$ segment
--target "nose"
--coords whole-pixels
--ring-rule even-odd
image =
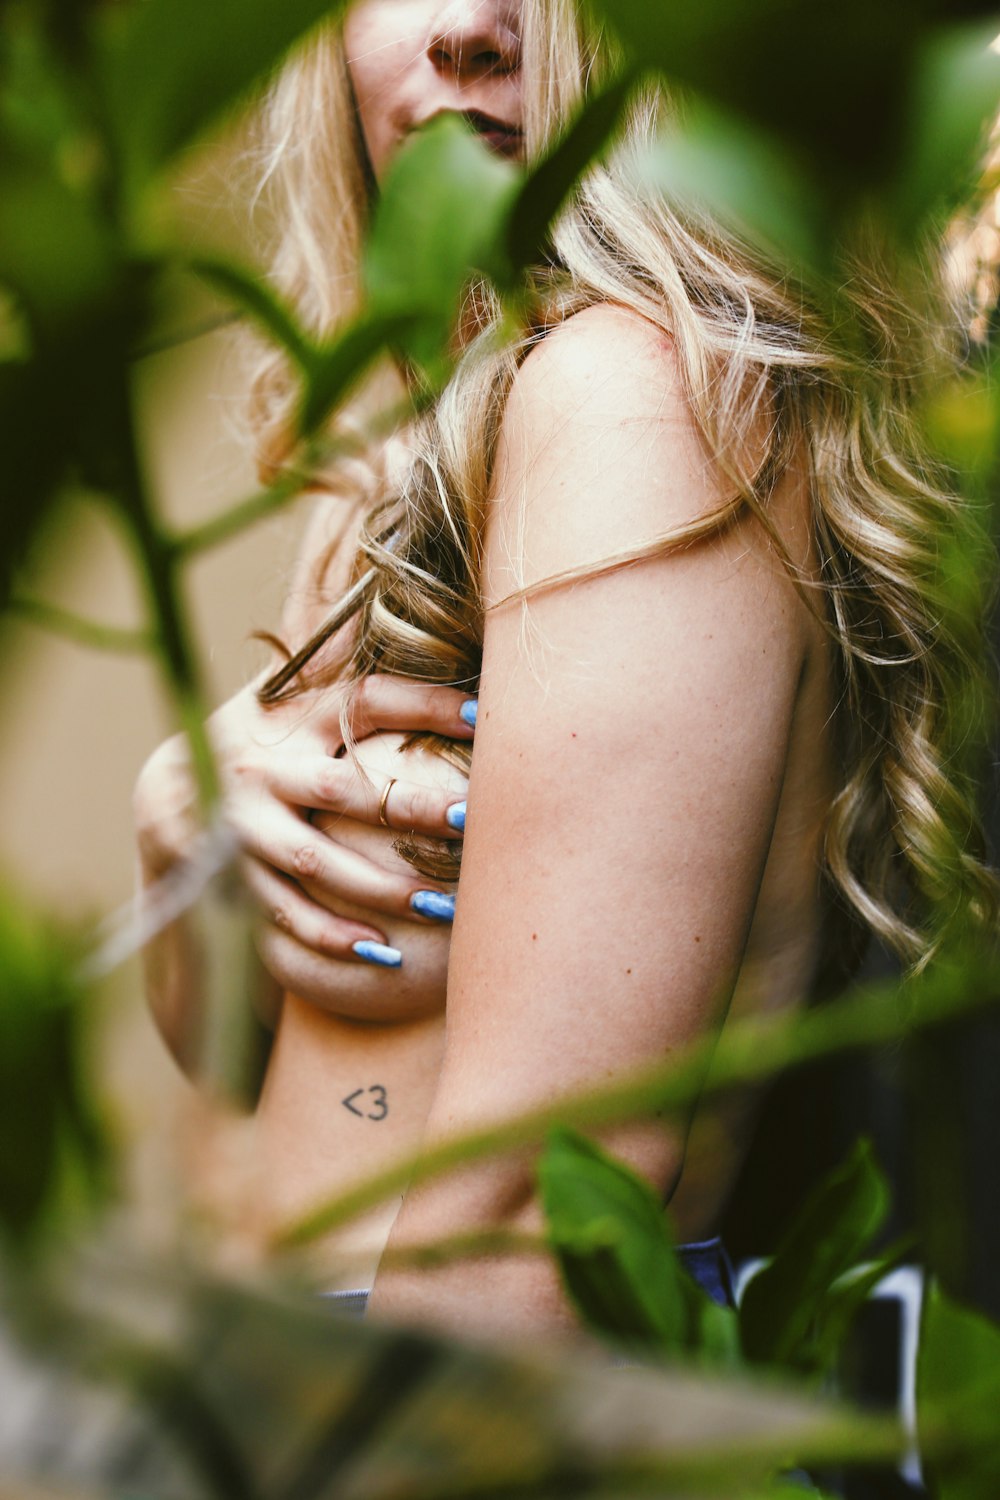
[[[512,14],[495,0],[454,0],[443,8],[436,20],[427,52],[437,71],[461,83],[470,82],[482,77],[513,73],[519,65],[520,42]]]

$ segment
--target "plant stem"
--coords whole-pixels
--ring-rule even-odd
[[[184,559],[227,541],[254,523],[279,509],[304,489],[306,481],[300,472],[284,473],[274,484],[193,528],[170,539],[168,544],[175,558]]]
[[[156,649],[156,636],[148,630],[122,628],[93,621],[39,599],[23,595],[17,595],[10,599],[7,608],[10,613],[42,628],[84,646],[110,652],[126,653],[146,653]]]
[[[120,452],[123,464],[119,500],[122,513],[136,548],[146,586],[155,632],[155,646],[183,728],[189,742],[192,763],[203,819],[208,823],[218,798],[218,781],[214,759],[205,727],[206,705],[182,595],[180,573],[181,560],[156,516],[144,480],[127,389],[123,379],[120,395]]]
[[[547,1255],[551,1253],[551,1244],[547,1236],[503,1229],[491,1229],[441,1237],[437,1240],[385,1249],[379,1261],[380,1270],[414,1266],[420,1268],[438,1266],[454,1260],[480,1256],[527,1254]]]

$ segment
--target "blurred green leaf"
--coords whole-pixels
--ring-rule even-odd
[[[138,5],[105,7],[99,34],[103,78],[111,120],[127,179],[135,187],[189,143],[213,120],[247,91],[250,85],[277,64],[286,50],[317,22],[335,19],[343,0],[214,0],[208,7],[197,0],[143,0]]]
[[[790,147],[722,111],[699,104],[688,110],[682,131],[672,127],[640,155],[636,168],[639,182],[662,193],[671,200],[716,217],[758,243],[779,263],[789,264],[795,271],[825,272],[832,246],[827,209],[808,171]]]
[[[549,1235],[567,1291],[591,1327],[620,1342],[640,1342],[675,1351],[689,1342],[694,1289],[679,1266],[672,1247],[663,1206],[648,1183],[577,1132],[566,1128],[551,1130],[537,1169]]]
[[[390,311],[361,316],[329,345],[317,348],[310,368],[299,420],[299,430],[301,434],[317,432],[329,416],[345,398],[373,361],[388,345],[407,345],[411,331],[419,324],[419,317],[405,311]]]
[[[67,321],[79,321],[94,305],[111,299],[119,271],[115,244],[108,225],[97,215],[90,201],[61,182],[38,161],[0,154],[0,282],[14,289],[26,310],[33,328],[52,338]]]
[[[902,1262],[904,1254],[912,1249],[913,1240],[909,1237],[868,1266],[860,1266],[844,1275],[830,1288],[819,1310],[812,1345],[812,1367],[822,1372],[833,1369],[852,1325],[861,1308],[881,1281]]]
[[[933,1283],[925,1295],[917,1373],[918,1427],[922,1443],[931,1447],[937,1455],[933,1467],[934,1494],[941,1500],[995,1500],[1000,1490],[1000,1445],[997,1441],[997,1412],[1000,1401],[1000,1327],[985,1316],[955,1302]]]
[[[945,208],[954,208],[973,185],[988,130],[1000,107],[1000,57],[989,47],[999,25],[996,16],[987,24],[951,28],[929,36],[919,53],[911,75],[900,163],[893,188],[891,208],[898,232],[907,239],[915,234],[928,216]]]
[[[924,409],[924,421],[928,439],[936,450],[967,482],[971,478],[978,486],[987,480],[1000,448],[1000,393],[996,369],[981,371],[965,371],[959,376],[936,387]]]
[[[628,69],[603,89],[589,96],[567,129],[540,161],[529,171],[512,204],[506,231],[507,252],[513,269],[522,270],[536,262],[542,254],[549,227],[563,205],[581,174],[598,159],[617,125],[628,96],[636,81],[636,70]]]
[[[100,1197],[105,1181],[107,1150],[85,1074],[84,1031],[84,995],[74,973],[77,956],[72,946],[44,921],[28,913],[5,893],[0,894],[0,973],[4,974],[0,997],[0,1228],[8,1241],[20,1246],[60,1223],[74,1206]]]
[[[257,322],[264,331],[286,351],[303,372],[308,373],[316,360],[318,349],[299,324],[294,313],[269,286],[263,274],[230,262],[200,258],[191,267],[198,275]]]
[[[740,1340],[738,1313],[733,1308],[719,1305],[695,1285],[697,1295],[694,1301],[695,1331],[691,1340],[698,1363],[707,1368],[737,1373],[744,1364]]]
[[[816,1187],[787,1232],[770,1263],[748,1282],[739,1310],[743,1351],[750,1362],[785,1364],[808,1369],[815,1367],[814,1328],[834,1284],[860,1259],[883,1222],[889,1206],[889,1189],[875,1162],[869,1142],[859,1141],[847,1161]]]
[[[10,10],[0,35],[0,134],[7,145],[43,158],[49,168],[62,169],[67,180],[73,176],[74,154],[80,149],[81,137],[91,135],[94,123],[86,108],[85,69],[69,67],[67,58],[59,52],[65,34],[51,10],[23,4]]]
[[[838,175],[848,173],[856,186],[882,175],[896,141],[900,108],[916,33],[924,18],[920,0],[841,0],[835,5],[816,4],[814,0],[758,0],[753,4],[733,4],[731,0],[699,0],[698,5],[650,5],[647,0],[595,0],[595,10],[613,24],[635,61],[662,69],[670,78],[693,86],[736,114],[746,116],[816,156]]]
[[[29,1373],[40,1401],[9,1404],[0,1433],[0,1467],[44,1480],[44,1494],[247,1499],[256,1492],[274,1500],[441,1500],[601,1496],[742,1496],[794,1453],[837,1458],[858,1448],[884,1455],[897,1435],[889,1424],[851,1416],[774,1384],[701,1380],[664,1368],[624,1373],[584,1351],[500,1347],[339,1315],[326,1299],[240,1281],[224,1283],[181,1256],[169,1264],[118,1253],[68,1264],[55,1289],[36,1281],[15,1298],[0,1282],[0,1356],[16,1381],[22,1362],[11,1362],[9,1326],[44,1335]],[[38,1411],[68,1413],[64,1426],[38,1421]],[[113,1382],[122,1395],[104,1389],[96,1401],[95,1382]]]
[[[4,541],[0,554],[0,611],[6,606],[14,572],[50,512],[59,482],[62,478],[69,444],[68,435],[58,426],[60,418],[68,415],[59,385],[50,385],[46,364],[36,358],[29,361],[0,364],[0,450],[4,457],[4,481],[0,489],[0,523]]]
[[[30,266],[30,240],[24,239],[25,285],[31,284],[31,307],[26,294],[24,326],[29,357],[0,363],[0,450],[3,454],[4,476],[0,491],[0,523],[5,541],[0,553],[0,610],[8,597],[12,577],[68,478],[113,495],[121,479],[126,412],[122,396],[126,366],[144,298],[143,277],[123,267],[104,286],[96,276],[85,286],[67,274],[65,287],[50,295],[46,284],[59,278],[58,253],[40,245],[37,265]],[[40,317],[32,316],[41,296],[50,300]],[[0,203],[0,223],[10,206]],[[1,247],[0,261],[11,247]]]
[[[469,278],[477,272],[507,283],[512,272],[502,249],[503,229],[521,179],[514,165],[492,154],[459,116],[446,114],[435,119],[394,158],[383,184],[365,257],[364,278],[371,311],[376,318],[412,316],[413,322],[404,342],[407,353],[426,369],[439,372],[445,366],[441,351],[454,325],[460,295]]]

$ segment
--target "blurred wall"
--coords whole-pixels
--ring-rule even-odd
[[[103,916],[129,897],[133,876],[130,792],[138,770],[155,745],[174,729],[170,705],[152,661],[86,649],[26,623],[8,622],[0,640],[0,666],[5,712],[0,725],[0,873],[25,898],[68,918]],[[165,516],[177,526],[193,525],[257,488],[248,442],[240,427],[245,374],[231,331],[196,337],[138,364],[135,387],[150,479]],[[152,1238],[174,1237],[181,1186],[210,1142],[203,1111],[165,1053],[146,1015],[135,961],[116,972],[102,994],[102,1089],[110,1122],[123,1148],[124,1203]],[[217,704],[259,670],[266,658],[249,633],[276,625],[306,501],[300,502],[193,562],[188,573],[189,600],[209,696]],[[65,504],[22,585],[38,596],[101,621],[128,626],[144,624],[142,600],[126,542],[97,502],[83,497]],[[204,320],[202,304],[176,310],[174,327]]]
[[[126,898],[131,886],[130,789],[145,756],[175,726],[155,665],[142,658],[99,652],[47,634],[31,623],[6,626],[2,662],[6,711],[0,730],[0,866],[13,871],[22,890],[68,913],[100,911]],[[236,430],[241,396],[231,334],[222,331],[141,362],[135,391],[145,432],[148,470],[163,512],[174,525],[189,526],[254,490],[256,483],[246,439]],[[246,681],[265,659],[249,633],[275,625],[299,521],[295,507],[192,562],[188,595],[209,696],[216,703]],[[66,504],[51,526],[42,558],[29,576],[31,592],[95,619],[121,625],[143,624],[143,603],[126,541],[97,502],[82,498]]]

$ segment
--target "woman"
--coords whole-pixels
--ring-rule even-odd
[[[550,259],[536,279],[535,319],[514,347],[490,356],[474,340],[495,313],[487,289],[470,298],[460,328],[468,352],[432,416],[363,480],[368,508],[355,575],[376,568],[359,615],[270,683],[270,702],[289,684],[300,694],[267,709],[245,697],[218,721],[231,772],[236,820],[254,857],[249,880],[271,914],[261,953],[283,988],[323,1006],[334,974],[365,956],[388,890],[303,823],[301,808],[327,806],[447,835],[445,797],[415,810],[402,782],[352,783],[344,760],[315,795],[311,754],[340,748],[313,707],[347,678],[363,681],[361,730],[372,726],[373,670],[472,687],[482,674],[461,887],[448,970],[446,1035],[424,1129],[435,1142],[631,1071],[742,1014],[797,1005],[813,985],[835,922],[853,913],[917,965],[934,949],[941,906],[996,921],[997,885],[982,864],[968,793],[947,765],[959,731],[949,718],[949,687],[978,671],[978,621],[960,618],[927,584],[939,539],[966,518],[933,481],[913,437],[908,384],[885,319],[856,279],[859,326],[884,340],[880,357],[841,349],[826,322],[736,239],[631,188],[615,164],[591,173],[553,233]],[[315,326],[328,327],[348,308],[366,199],[402,140],[441,110],[461,111],[494,150],[533,157],[566,119],[601,60],[570,5],[539,0],[364,0],[347,15],[343,48],[328,34],[284,74],[272,106],[288,198],[277,275]],[[573,1319],[548,1260],[514,1256],[414,1273],[389,1266],[374,1282],[377,1311],[462,1328],[567,1330]],[[745,1099],[700,1127],[722,1142],[706,1175],[685,1168],[690,1121],[643,1120],[601,1133],[605,1144],[655,1183],[688,1236],[711,1232],[746,1143],[752,1104]],[[483,1228],[539,1229],[531,1159],[523,1155],[477,1165],[407,1193],[387,1240],[394,1247]],[[344,584],[343,555],[327,543],[341,521],[326,504],[307,545],[290,644],[307,639]],[[271,462],[279,462],[288,409],[274,368],[260,382],[262,437]],[[297,776],[245,750],[257,729],[312,748]],[[157,845],[166,801],[155,771],[139,794],[148,845]],[[335,883],[352,904],[338,926],[293,881],[304,872],[326,906]],[[406,727],[462,733],[454,696]],[[643,97],[627,131],[640,140],[658,122],[661,100]],[[183,1014],[177,993],[162,982],[160,1012]],[[337,158],[357,125],[358,151]]]

